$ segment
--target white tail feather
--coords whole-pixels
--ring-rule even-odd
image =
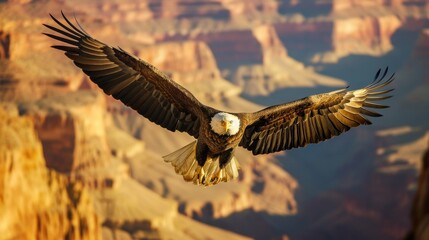
[[[170,154],[163,157],[165,162],[171,163],[174,168],[175,168],[175,172],[183,176],[184,180],[190,182],[191,180],[194,184],[199,185],[209,186],[214,185],[220,182],[226,182],[237,178],[238,176],[239,163],[234,156],[231,159],[225,166],[224,168],[220,168],[219,163],[219,157],[212,158],[208,156],[205,163],[201,168],[196,160],[196,150],[197,140],[187,145]]]

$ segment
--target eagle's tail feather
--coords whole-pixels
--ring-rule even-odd
[[[237,178],[238,174],[239,164],[236,158],[233,155],[231,159],[223,168],[220,168],[219,163],[219,157],[212,158],[208,156],[205,163],[201,168],[198,163],[196,159],[196,150],[197,140],[187,145],[170,154],[163,157],[165,162],[169,162],[174,166],[176,173],[181,174],[185,181],[192,182],[197,185],[201,185],[208,186],[214,185],[220,182],[226,182]]]

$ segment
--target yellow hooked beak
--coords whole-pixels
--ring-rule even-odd
[[[222,126],[224,127],[225,131],[226,132],[227,132],[230,126],[230,125],[229,121],[222,121]]]

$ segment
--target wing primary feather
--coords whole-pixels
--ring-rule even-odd
[[[385,91],[372,92],[368,92],[367,95],[369,96],[380,95],[388,93],[393,91],[395,89],[391,88],[393,89],[383,90]]]
[[[86,36],[86,34],[74,26],[67,18],[64,14],[62,10],[61,13],[64,19],[69,25],[71,27],[76,31],[83,35],[84,36]]]
[[[42,33],[45,35],[57,40],[73,45],[78,46],[78,42],[74,41],[73,40],[61,37],[51,34],[47,33]]]
[[[267,153],[269,148],[270,148],[271,143],[272,139],[272,135],[268,135],[264,140],[260,139],[260,142],[264,142],[263,143],[261,146],[261,152],[263,153]]]
[[[168,111],[164,108],[162,113],[161,114],[159,118],[160,118],[160,124],[161,126],[165,126],[168,130],[173,131],[174,131],[172,119],[173,118],[171,112]]]
[[[373,112],[368,110],[364,108],[362,108],[361,111],[361,113],[367,115],[367,116],[376,117],[380,117],[383,115],[375,112]]]
[[[366,89],[370,89],[368,90],[373,91],[384,87],[394,81],[394,78],[390,79],[382,83],[366,87],[368,88]]]
[[[150,105],[151,105],[153,100],[150,94],[151,93],[144,93],[140,100],[139,98],[138,104],[135,105],[139,107],[139,108],[138,112],[143,115],[147,114],[146,113],[149,109]]]
[[[336,129],[334,125],[329,118],[328,115],[322,115],[321,118],[323,119],[322,122],[323,123],[324,123],[326,127],[331,134],[331,135],[335,135],[336,136],[340,134],[341,132]]]
[[[389,95],[387,96],[378,96],[380,97],[375,96],[367,97],[367,100],[372,101],[376,101],[388,99],[392,97],[393,96]]]
[[[84,34],[89,36],[91,34],[88,34],[80,24],[76,18],[75,13],[74,15],[74,19],[76,23],[80,29]]]
[[[335,131],[331,131],[331,128],[329,126],[329,120],[325,118],[327,118],[327,116],[322,115],[318,116],[316,121],[323,133],[324,138],[327,139],[331,138],[334,135]]]
[[[114,69],[116,68],[120,71],[121,69],[116,64],[112,63],[104,65],[90,65],[82,64],[78,62],[74,61],[75,65],[79,67],[88,71],[101,71],[110,69]]]
[[[148,101],[145,102],[149,104],[149,106],[145,105],[147,106],[147,110],[145,114],[145,116],[152,116],[153,113],[158,107],[156,103],[156,100],[153,98],[149,98]]]
[[[95,59],[108,59],[108,56],[102,51],[94,51],[93,49],[85,48],[79,48],[80,52],[79,52],[81,56],[94,58]],[[110,58],[109,60],[111,61]]]
[[[91,79],[100,77],[105,76],[107,76],[121,71],[122,70],[118,67],[119,68],[113,68],[101,71],[97,71],[85,69],[82,68],[82,69],[85,73],[86,74],[91,77]]]
[[[75,47],[66,46],[58,45],[54,45],[50,47],[63,51],[72,53],[77,54],[79,53],[79,49]]]
[[[376,82],[381,72],[381,68],[379,68],[375,76],[374,77],[373,83],[374,82]]]
[[[125,74],[121,71],[119,72],[117,72],[110,75],[101,76],[92,78],[93,81],[97,83],[98,82],[102,82],[109,81],[109,80],[118,78],[123,75]]]
[[[340,133],[344,132],[345,129],[349,128],[348,126],[339,121],[335,115],[334,116],[335,112],[334,114],[329,114],[328,117],[330,121],[331,121],[333,125],[337,130]]]
[[[380,67],[374,77],[374,81],[373,82],[377,81],[378,77],[379,75],[380,77],[381,69]]]
[[[313,136],[312,143],[316,143],[320,141],[321,140],[325,139],[324,135],[325,136],[323,128],[318,120],[317,116],[315,116],[312,120],[312,125],[313,125],[315,130]]]
[[[92,65],[105,65],[112,64],[112,62],[108,59],[104,58],[102,59],[90,58],[82,56],[80,56],[76,58],[73,60],[81,64]]]
[[[338,112],[334,114],[337,119],[343,124],[349,127],[355,127],[359,125],[358,123],[354,121],[349,119],[345,116],[339,112]]]
[[[158,123],[159,119],[159,115],[161,114],[162,110],[162,108],[158,106],[154,108],[153,112],[149,115],[147,116],[149,116],[149,120],[150,120],[155,123]]]
[[[362,105],[362,106],[367,107],[380,109],[389,108],[389,106],[378,104],[370,102],[364,102]]]
[[[368,120],[365,118],[360,114],[356,114],[350,113],[346,110],[342,110],[344,111],[340,112],[348,118],[354,121],[359,123],[360,124],[366,125],[368,124]]]
[[[107,92],[109,92],[109,94],[114,96],[123,89],[129,85],[137,79],[138,79],[139,76],[137,75],[133,75],[135,76],[128,76],[125,78],[119,80],[117,80],[121,82],[107,82],[105,86]]]
[[[79,57],[79,55],[75,53],[69,52],[67,52],[63,53],[70,59],[74,61],[75,59]]]
[[[359,114],[360,112],[361,107],[356,107],[346,104],[344,106],[345,111],[346,110],[354,114]]]
[[[46,27],[56,32],[64,35],[68,37],[76,40],[80,40],[80,37],[65,31],[49,25],[46,24],[42,24]]]
[[[81,34],[71,29],[62,23],[58,20],[51,14],[49,14],[50,16],[55,22],[66,30],[78,36],[84,37],[86,35],[81,35]]]
[[[255,150],[259,153],[262,153],[262,148],[261,150],[262,143],[263,141],[261,139],[257,139]]]
[[[381,79],[384,79],[386,76],[388,72],[389,68],[390,67],[386,66],[383,76],[382,75]]]
[[[129,106],[133,104],[130,104],[137,99],[138,99],[142,96],[139,93],[140,89],[141,90],[138,85],[140,85],[141,84],[137,81],[135,81],[133,82],[122,90],[116,94],[115,98],[119,99],[125,104]]]
[[[95,42],[96,40],[89,37],[84,37],[80,39],[82,40],[81,41],[82,45],[86,44],[86,47],[90,47],[94,49],[92,50],[100,50],[100,48],[105,46],[106,45],[98,42]]]

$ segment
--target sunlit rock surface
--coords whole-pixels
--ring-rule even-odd
[[[429,150],[426,150],[421,160],[421,167],[417,189],[416,195],[414,200],[411,214],[412,220],[412,226],[407,239],[414,239],[421,240],[429,238],[429,225],[426,220],[429,215],[429,184]]]
[[[45,164],[42,145],[38,138],[30,117],[19,117],[17,106],[0,104],[0,210],[1,214],[0,227],[3,239],[66,239],[92,240],[101,239],[101,222],[95,211],[88,189],[84,188],[82,184],[70,182],[66,177],[54,171],[48,169]]]

